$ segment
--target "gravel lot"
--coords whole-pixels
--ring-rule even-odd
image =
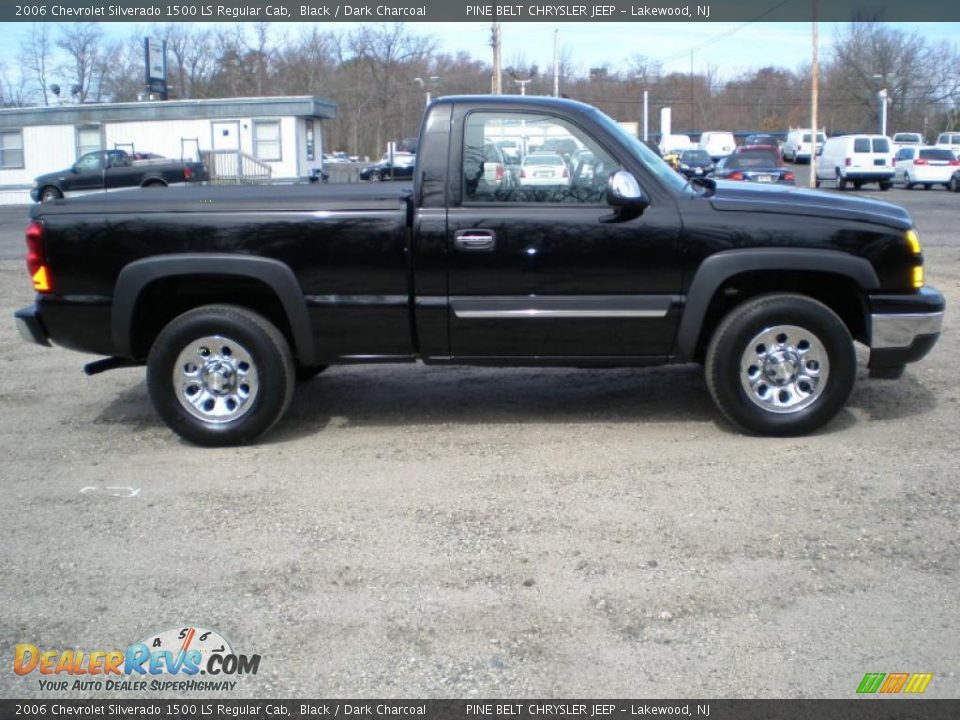
[[[0,210],[0,296],[7,320],[0,323],[0,455],[0,547],[0,692],[2,696],[105,697],[124,693],[50,693],[10,671],[17,642],[59,649],[120,650],[156,631],[193,624],[220,630],[240,653],[262,655],[259,675],[240,678],[232,697],[552,697],[852,697],[865,672],[933,672],[927,697],[960,697],[960,591],[958,545],[958,386],[949,358],[960,351],[954,308],[936,350],[897,381],[869,381],[863,368],[849,407],[824,432],[787,441],[743,437],[718,417],[697,366],[612,371],[389,367],[339,367],[302,386],[279,429],[254,448],[203,450],[184,444],[162,425],[150,406],[141,369],[124,369],[89,378],[80,372],[85,356],[27,345],[16,334],[9,313],[31,300],[20,240],[25,209]],[[960,194],[895,190],[881,196],[911,209],[925,245],[929,282],[945,292],[953,309],[960,294],[960,245],[955,236]]]

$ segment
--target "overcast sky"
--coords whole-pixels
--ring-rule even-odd
[[[640,54],[662,62],[666,71],[689,72],[692,49],[694,72],[701,72],[708,66],[716,68],[722,78],[730,78],[742,71],[772,65],[794,69],[811,59],[811,23],[606,23],[502,23],[503,63],[508,66],[521,56],[544,69],[552,68],[554,30],[559,29],[560,46],[569,53],[575,69],[580,72],[607,62],[614,71],[624,68],[629,57]],[[435,36],[443,49],[452,52],[463,50],[479,59],[490,61],[490,23],[407,23],[410,29]],[[930,40],[956,42],[960,37],[960,23],[890,23],[895,27],[917,32]],[[14,70],[19,39],[28,31],[28,24],[0,24],[4,38],[18,38],[13,42],[5,41],[0,49],[0,59],[9,71]],[[122,39],[147,33],[148,27],[129,23],[105,23],[101,25],[110,38]],[[821,52],[826,53],[841,25],[821,23]],[[278,34],[297,34],[304,23],[276,23],[273,29]],[[354,23],[327,23],[324,28],[347,30],[359,26]]]

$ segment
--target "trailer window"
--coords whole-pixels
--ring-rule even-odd
[[[254,126],[254,155],[257,159],[265,161],[281,161],[281,146],[280,121],[255,121]]]
[[[24,168],[24,163],[23,142],[21,130],[14,130],[0,132],[0,167],[5,168]]]
[[[103,150],[101,131],[100,125],[90,125],[77,127],[77,156],[78,158],[88,153]]]

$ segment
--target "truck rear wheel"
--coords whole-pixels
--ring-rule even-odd
[[[718,326],[711,339],[705,359],[706,382],[715,403],[728,419],[745,430],[762,435],[785,436],[805,434],[818,429],[834,417],[845,404],[854,386],[856,371],[856,357],[851,336],[843,321],[827,306],[806,296],[778,294],[763,296],[747,301],[730,312]]]
[[[227,305],[211,305],[190,310],[171,321],[155,339],[147,361],[147,385],[154,406],[167,425],[183,438],[203,446],[226,446],[246,443],[267,431],[282,417],[291,400],[295,381],[295,365],[290,348],[282,333],[267,319],[244,308]]]

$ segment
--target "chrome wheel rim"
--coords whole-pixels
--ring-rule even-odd
[[[747,345],[741,357],[740,366],[740,379],[742,388],[752,403],[763,410],[778,414],[796,413],[812,405],[821,396],[828,381],[830,369],[828,354],[823,343],[815,334],[804,328],[792,325],[780,325],[764,329],[755,335]]]
[[[203,337],[190,342],[179,354],[173,369],[173,384],[178,401],[191,415],[205,422],[218,424],[232,422],[246,414],[252,407],[259,391],[259,373],[248,350],[233,339],[217,335]]]

